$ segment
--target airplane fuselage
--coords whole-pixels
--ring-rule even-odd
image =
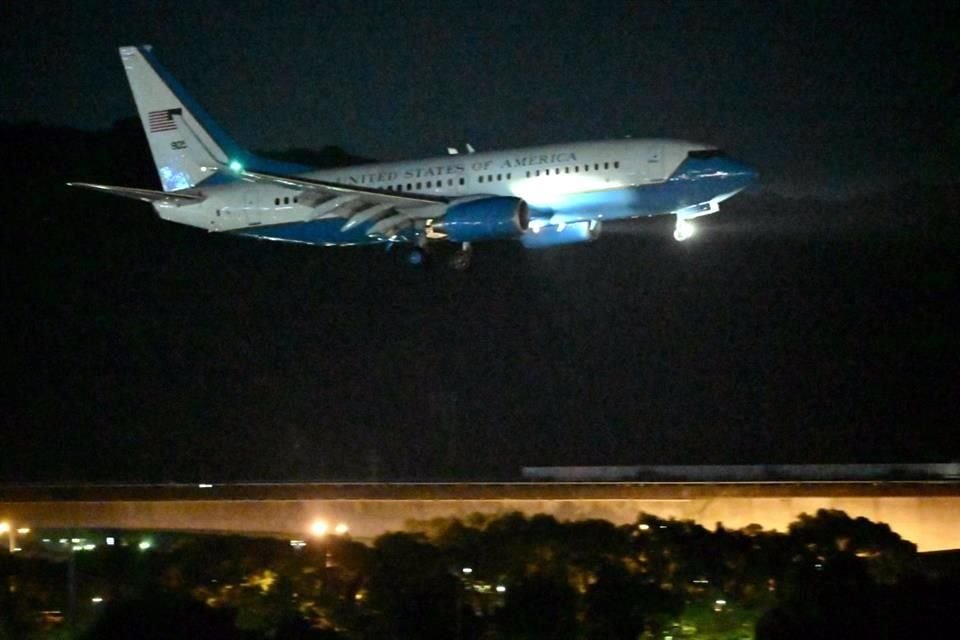
[[[691,218],[715,211],[718,203],[742,190],[753,178],[753,171],[720,154],[701,160],[697,175],[677,170],[698,162],[689,157],[690,152],[710,154],[711,147],[697,143],[660,139],[587,142],[533,147],[504,151],[447,155],[412,161],[377,163],[303,173],[302,178],[388,192],[435,195],[450,198],[484,195],[520,197],[530,205],[531,227],[668,214],[705,203],[701,211],[689,210],[686,217]],[[321,244],[363,244],[388,241],[367,235],[365,226],[356,227],[352,233],[342,231],[343,220],[353,202],[348,198],[334,198],[321,204],[304,198],[294,190],[276,185],[229,181],[195,187],[207,199],[190,206],[155,205],[162,218],[218,232],[233,232],[270,239]]]

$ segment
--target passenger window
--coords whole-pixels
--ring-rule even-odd
[[[579,171],[579,165],[578,165],[574,167],[574,171],[578,173]]]
[[[409,191],[412,190],[412,183],[407,183],[406,189]]]
[[[484,175],[483,177],[482,175],[478,177],[478,182],[482,183],[483,181],[484,183]]]
[[[416,189],[418,190],[422,189],[422,184],[421,182],[417,182],[416,185]]]
[[[564,173],[567,174],[569,174],[569,167],[565,167],[564,169]]]
[[[289,197],[284,197],[283,199],[284,205],[289,204]]]
[[[275,205],[279,205],[280,203],[280,198],[275,198]]]
[[[609,164],[610,163],[606,162],[604,164],[604,169],[607,170],[609,169]]]
[[[617,169],[619,168],[619,161],[615,161],[614,164],[614,168]]]
[[[585,172],[589,172],[589,164],[588,164],[584,166],[584,170]]]
[[[540,170],[536,170],[535,173],[536,177],[539,177],[540,175]]]
[[[502,174],[497,174],[497,181],[502,181]]]
[[[511,173],[508,172],[506,175],[507,180],[511,180]]]
[[[594,165],[594,169],[596,170],[600,170],[600,166],[599,163],[595,163]]]
[[[294,197],[293,200],[294,203],[298,203],[299,199],[298,197]]]
[[[461,177],[459,180],[459,184],[462,185],[466,184],[465,183],[465,179]]]

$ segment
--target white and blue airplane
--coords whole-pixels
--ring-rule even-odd
[[[119,51],[162,185],[162,191],[74,182],[68,184],[150,202],[162,219],[208,230],[270,240],[328,246],[383,244],[408,246],[407,260],[416,265],[445,248],[450,265],[459,270],[468,267],[474,242],[514,239],[531,249],[591,241],[599,236],[603,221],[669,214],[676,216],[675,239],[682,242],[694,233],[692,219],[719,211],[719,204],[749,186],[758,176],[753,169],[708,145],[668,139],[633,139],[557,144],[502,151],[461,153],[449,148],[448,155],[412,161],[379,163],[324,170],[266,159],[244,150],[221,129],[157,60],[150,46],[121,47]]]

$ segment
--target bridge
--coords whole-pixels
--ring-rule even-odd
[[[886,524],[922,551],[960,549],[960,479],[943,480],[650,482],[646,481],[588,481],[460,482],[308,483],[0,486],[0,520],[14,527],[30,527],[37,530],[180,531],[306,538],[315,523],[346,524],[354,537],[367,540],[388,531],[403,530],[411,520],[466,516],[473,513],[496,514],[518,511],[528,515],[549,514],[563,520],[598,518],[621,524],[633,522],[641,511],[663,518],[689,519],[711,529],[718,523],[731,529],[753,524],[782,531],[801,514],[831,508]]]

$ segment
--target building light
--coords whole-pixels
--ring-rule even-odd
[[[147,540],[142,540],[138,545],[138,549],[142,551],[144,551],[148,550],[153,546],[151,541]]]
[[[506,586],[502,585],[503,584],[499,584],[497,585],[496,585],[495,589],[497,593],[503,593],[507,591]]]
[[[322,537],[326,535],[328,531],[329,527],[328,522],[321,520],[315,520],[310,526],[310,533],[315,537]]]
[[[650,529],[649,525],[645,523],[642,523],[638,525],[638,529],[642,531],[646,531]]]
[[[28,527],[22,527],[17,529],[17,533],[21,535],[25,535],[30,533],[31,529]]]
[[[461,570],[463,574],[467,575],[472,574],[473,570],[471,567],[463,567]]]
[[[336,525],[334,532],[338,535],[345,535],[349,530],[349,526],[345,523],[340,523]]]
[[[116,541],[114,537],[110,536],[111,537],[106,537],[105,543],[109,546],[114,546]]]
[[[96,596],[91,598],[91,602],[94,604],[99,604],[103,602],[104,600],[101,596]]]

